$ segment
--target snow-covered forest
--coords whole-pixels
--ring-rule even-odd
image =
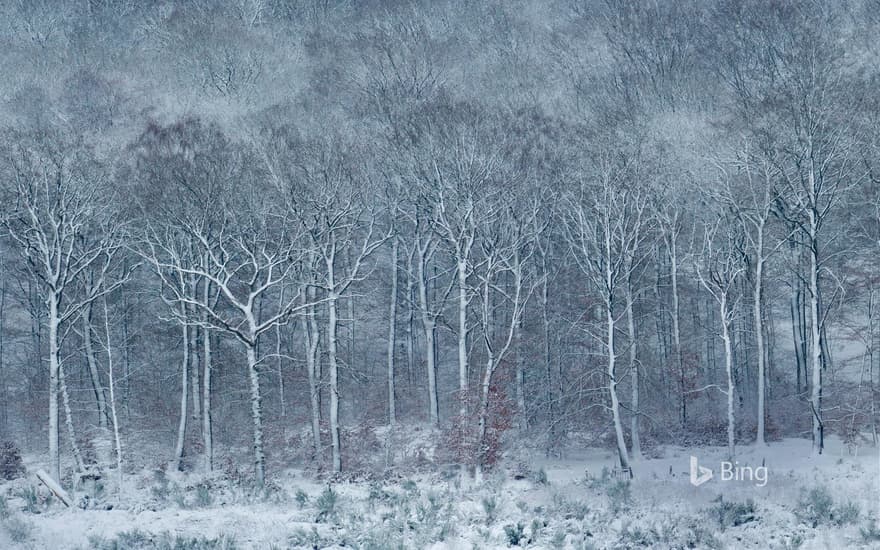
[[[0,520],[0,548],[809,548],[880,547],[880,386],[880,44],[880,3],[876,0],[548,0],[298,0],[11,0],[0,2]]]

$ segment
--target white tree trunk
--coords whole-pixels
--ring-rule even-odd
[[[609,390],[611,401],[611,406],[617,444],[619,463],[621,469],[625,469],[630,468],[629,458],[626,446],[623,430],[619,407],[619,402],[616,388],[617,384],[615,372],[616,354],[615,356],[614,336],[615,330],[613,312],[609,302],[606,308],[608,369],[607,374],[609,378]]]
[[[328,357],[330,372],[330,420],[332,463],[332,472],[337,473],[341,471],[341,461],[339,427],[339,401],[337,347],[337,308],[338,296],[332,290],[328,297],[328,326],[327,330],[328,346]],[[331,281],[330,288],[334,288]]]
[[[399,242],[396,236],[392,242],[392,252],[391,267],[392,271],[391,290],[389,310],[389,332],[387,346],[387,374],[388,396],[388,407],[389,423],[392,428],[396,425],[395,382],[395,367],[396,327],[397,303],[398,281],[398,260]]]
[[[631,282],[627,279],[626,296],[626,308],[629,344],[629,353],[631,384],[631,436],[633,460],[639,460],[642,458],[639,429],[640,412],[639,397],[640,399],[639,374],[637,352],[636,336],[635,331],[633,295]]]
[[[728,425],[727,429],[728,449],[728,458],[732,460],[735,455],[735,416],[734,401],[733,358],[730,330],[730,316],[727,306],[727,294],[723,290],[720,294],[720,312],[722,327],[722,338],[724,343],[725,355],[725,365],[727,381],[727,407]]]
[[[196,426],[201,425],[201,413],[200,377],[198,360],[198,328],[193,325],[190,341],[191,350],[190,354],[192,365],[190,371],[191,378],[190,383],[192,408],[192,419]]]
[[[425,262],[424,258],[419,258],[419,274],[418,287],[420,304],[422,312],[423,327],[425,333],[426,343],[425,348],[428,379],[429,405],[429,416],[431,425],[436,427],[439,423],[439,413],[436,382],[436,374],[434,350],[434,334],[435,322],[432,317],[429,308],[427,293],[427,275],[425,272]]]
[[[486,368],[481,382],[480,409],[478,424],[478,444],[475,471],[475,480],[478,484],[482,482],[482,468],[484,459],[485,443],[485,437],[487,429],[489,406],[489,393],[492,375],[495,365],[495,358],[490,350],[486,362]]]
[[[98,411],[98,422],[99,428],[106,428],[107,420],[107,412],[106,401],[102,384],[101,383],[94,352],[92,340],[91,319],[92,305],[88,304],[81,313],[82,329],[83,338],[87,362],[89,373],[96,399]]]
[[[457,271],[459,292],[458,309],[458,351],[459,373],[459,414],[462,420],[466,417],[467,409],[468,371],[467,340],[468,335],[467,320],[468,291],[467,284],[467,261],[460,258],[457,263]]]
[[[756,268],[754,288],[754,320],[756,339],[756,349],[758,365],[758,384],[757,423],[756,446],[765,446],[765,380],[766,376],[764,330],[762,307],[762,289],[764,260],[762,255],[763,243],[763,234],[758,235],[758,257],[756,263]],[[759,231],[763,231],[763,227]]]
[[[189,326],[182,324],[183,343],[182,347],[183,351],[182,369],[181,378],[182,386],[181,391],[180,412],[177,437],[175,449],[174,460],[171,467],[173,471],[179,470],[184,451],[184,447],[187,419],[188,397],[188,383],[189,353],[190,349],[189,342]]]
[[[687,421],[687,404],[684,383],[684,369],[681,343],[679,289],[678,284],[678,267],[677,246],[675,240],[676,236],[673,232],[669,237],[669,244],[671,285],[673,308],[673,337],[676,365],[678,369],[680,400],[680,422],[683,427]]]
[[[212,357],[211,332],[207,329],[203,329],[203,375],[202,384],[203,398],[202,425],[202,432],[205,449],[205,469],[209,472],[213,472],[213,443],[211,397]],[[203,297],[205,304],[208,304],[210,292],[210,283],[206,280],[203,292]],[[207,323],[207,312],[202,319]]]
[[[123,458],[116,403],[115,394],[115,390],[111,336],[109,325],[107,303],[106,305],[106,298],[103,302],[104,314],[104,323],[108,371],[108,378],[110,401],[110,409],[112,421],[116,453],[117,471],[118,481],[117,492],[118,496],[123,494]]]
[[[306,361],[310,398],[311,429],[312,433],[314,458],[316,462],[320,463],[322,459],[322,447],[320,429],[320,419],[321,415],[320,404],[320,399],[317,369],[318,353],[320,342],[320,334],[314,305],[310,305],[307,309],[307,324],[305,328],[306,336]],[[304,294],[304,299],[313,304],[315,300],[316,289],[310,285]]]
[[[77,441],[73,423],[71,407],[64,374],[64,367],[59,364],[59,383],[65,415],[65,421],[71,446],[72,453],[74,457],[75,465],[78,472],[84,472],[85,470],[83,459]]]
[[[255,474],[255,481],[258,487],[262,487],[265,483],[265,459],[263,445],[262,414],[261,405],[261,393],[259,377],[257,366],[256,346],[252,343],[247,346],[248,371],[250,383],[251,397],[250,395],[253,430],[253,443]]]
[[[521,316],[516,325],[514,340],[516,380],[516,387],[517,415],[519,419],[519,425],[521,429],[528,429],[528,419],[526,411],[525,388],[525,376],[522,340],[522,326],[523,320]]]
[[[415,333],[414,329],[415,319],[415,287],[412,275],[407,275],[407,288],[406,293],[408,306],[407,311],[406,336],[407,370],[407,381],[410,386],[414,383],[413,373],[415,365]]]
[[[53,292],[47,297],[48,305],[49,359],[49,450],[50,474],[54,480],[60,480],[59,429],[58,393],[59,385],[59,368],[58,329],[60,320],[58,314],[58,296]]]
[[[812,452],[817,455],[822,453],[824,445],[824,428],[822,420],[821,402],[822,390],[822,356],[820,334],[821,318],[819,308],[818,258],[816,248],[816,229],[817,223],[814,212],[810,210],[810,261],[809,287],[810,293],[811,350],[811,396],[810,403],[812,411]]]

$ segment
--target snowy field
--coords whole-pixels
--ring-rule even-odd
[[[723,448],[686,449],[666,446],[634,465],[635,479],[628,483],[614,478],[614,455],[604,450],[587,449],[557,460],[535,456],[499,469],[478,484],[455,473],[416,475],[391,481],[321,483],[305,472],[290,469],[275,476],[267,489],[258,493],[241,487],[220,472],[210,479],[196,474],[166,474],[146,469],[126,479],[127,491],[119,498],[109,484],[87,509],[67,509],[49,498],[30,472],[41,465],[30,460],[28,477],[0,485],[5,502],[0,548],[46,549],[51,548],[419,548],[482,549],[507,547],[609,549],[646,548],[796,548],[811,549],[880,548],[880,527],[873,526],[880,510],[880,458],[875,448],[848,449],[837,439],[829,439],[825,455],[810,458],[810,441],[787,439],[762,450],[740,446],[734,470],[743,478],[752,466],[752,479],[722,480]],[[713,478],[699,486],[690,484],[690,456],[713,471]],[[766,479],[757,468],[766,465]]]

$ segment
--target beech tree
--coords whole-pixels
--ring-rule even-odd
[[[716,388],[727,397],[727,434],[728,456],[732,460],[735,454],[735,418],[734,397],[735,387],[731,325],[736,316],[740,297],[736,293],[736,284],[744,269],[741,253],[743,236],[741,230],[735,225],[731,226],[729,219],[719,215],[718,220],[706,228],[702,253],[696,260],[696,271],[698,279],[717,304],[721,326],[721,336],[724,346],[726,389]]]
[[[303,208],[297,213],[303,227],[320,262],[319,273],[313,284],[324,292],[327,306],[327,341],[330,401],[330,426],[332,457],[332,471],[336,473],[342,471],[339,417],[339,369],[337,333],[339,320],[338,303],[348,292],[352,284],[362,279],[367,268],[365,264],[369,257],[390,238],[390,233],[380,232],[378,211],[367,199],[365,193],[370,187],[364,170],[351,170],[345,152],[333,144],[314,143],[306,146],[307,150],[299,168],[299,174],[309,186],[301,191]]]
[[[117,275],[122,244],[121,237],[124,226],[112,210],[112,200],[105,199],[113,193],[106,178],[87,148],[66,138],[61,133],[9,136],[16,140],[3,159],[4,202],[12,208],[2,217],[2,223],[25,261],[28,272],[38,287],[47,312],[49,387],[49,448],[50,474],[57,482],[61,479],[58,424],[58,399],[63,377],[63,361],[60,353],[62,342],[70,321],[77,318],[88,305],[118,287],[120,279]],[[92,284],[86,285],[83,280],[90,272],[93,276]],[[72,432],[73,427],[68,413],[68,427]]]
[[[248,150],[226,151],[231,158],[227,173],[221,172],[206,181],[210,190],[211,216],[189,217],[186,211],[175,216],[168,210],[162,220],[150,222],[139,246],[140,253],[152,264],[163,285],[163,299],[172,306],[170,312],[183,326],[192,325],[222,332],[236,339],[246,351],[249,384],[255,478],[258,485],[265,483],[265,453],[263,445],[262,393],[259,372],[263,358],[258,356],[257,347],[260,336],[288,322],[293,314],[308,308],[309,304],[301,301],[299,293],[289,293],[279,300],[269,298],[277,297],[284,286],[290,284],[311,250],[300,225],[289,218],[289,211],[266,177],[245,168],[256,161]],[[211,300],[190,290],[197,284],[208,285],[216,289],[218,300]],[[194,184],[178,173],[170,185]],[[245,190],[230,185],[239,177],[250,183]],[[193,262],[192,258],[202,258],[202,262]]]
[[[497,442],[491,444],[487,441],[490,401],[490,389],[499,366],[509,352],[519,329],[524,307],[534,287],[528,279],[530,261],[534,251],[532,244],[535,217],[538,207],[525,201],[515,204],[506,197],[500,197],[496,188],[488,206],[480,215],[480,259],[476,275],[478,281],[479,311],[479,320],[486,357],[480,384],[480,395],[478,417],[476,479],[481,480],[483,467],[490,463],[488,453],[497,452]],[[498,323],[498,308],[504,306],[509,308],[502,322]],[[501,283],[506,278],[511,279],[508,285]]]
[[[567,196],[563,216],[565,233],[572,255],[591,288],[597,293],[604,308],[605,324],[605,336],[597,336],[606,348],[606,381],[616,439],[619,465],[622,470],[629,470],[630,462],[623,431],[617,387],[619,383],[617,367],[618,350],[615,341],[620,313],[618,307],[620,287],[625,286],[634,265],[630,260],[644,234],[637,229],[643,224],[649,194],[634,185],[629,179],[631,172],[630,159],[623,154],[611,151],[599,151],[592,156],[593,163],[579,188]]]

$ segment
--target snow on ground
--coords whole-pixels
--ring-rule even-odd
[[[39,493],[27,511],[27,488],[35,484],[32,477],[0,485],[7,506],[0,534],[0,548],[377,548],[486,549],[518,546],[532,548],[700,548],[811,549],[880,548],[880,527],[871,532],[870,521],[880,513],[880,456],[875,448],[864,448],[854,455],[838,440],[830,439],[824,455],[810,457],[810,441],[791,439],[771,444],[768,448],[739,447],[736,466],[767,467],[766,485],[757,479],[724,480],[720,471],[726,449],[665,447],[657,451],[658,458],[642,459],[634,465],[635,479],[629,484],[613,479],[614,454],[601,448],[569,453],[565,460],[528,456],[530,472],[520,480],[521,468],[502,468],[478,484],[455,473],[418,475],[393,481],[349,482],[328,485],[293,469],[276,476],[268,491],[259,492],[237,487],[221,474],[209,478],[194,474],[161,474],[146,469],[127,479],[128,488],[120,500],[109,487],[89,509],[65,509],[58,503],[43,504]],[[713,478],[697,488],[690,483],[690,456],[713,471]]]

